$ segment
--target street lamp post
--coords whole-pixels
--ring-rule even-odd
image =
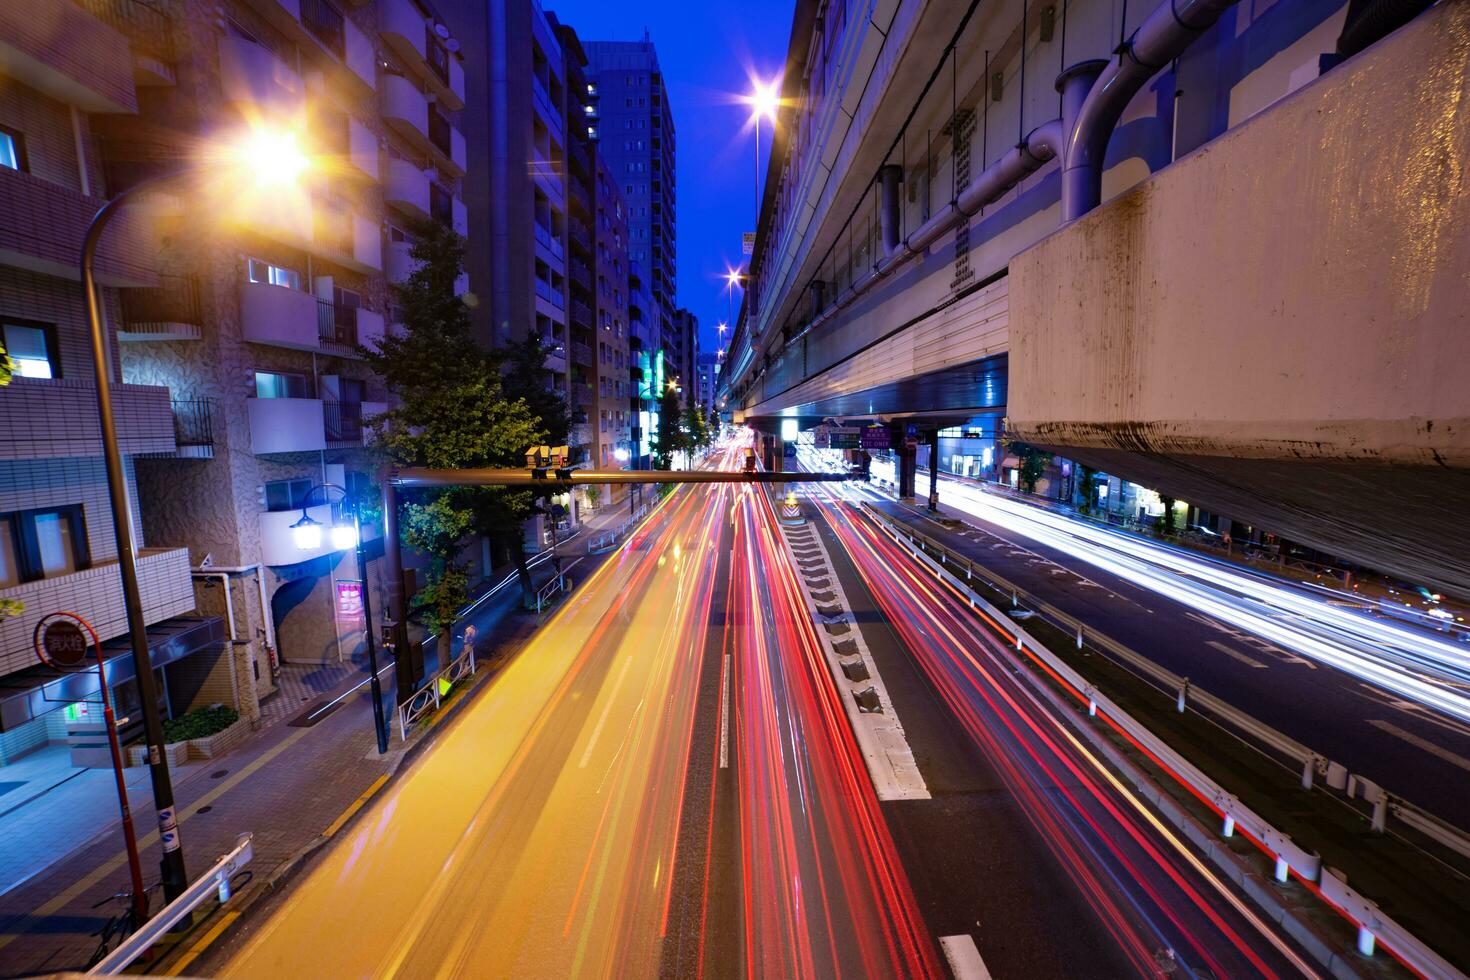
[[[94,272],[95,256],[103,234],[117,212],[144,192],[202,175],[215,168],[199,165],[146,180],[118,194],[99,208],[84,237],[79,263],[89,326],[99,423],[130,646],[142,712],[152,788],[162,849],[161,882],[166,901],[175,899],[188,887],[188,882],[164,740],[146,628],[146,622],[137,571],[130,502],[112,405],[109,347],[101,315]],[[249,169],[257,183],[294,179],[304,169],[305,159],[290,140],[261,131],[254,134],[249,145],[238,153],[240,164]]]
[[[359,503],[356,497],[337,484],[323,483],[312,487],[302,499],[302,518],[291,526],[296,545],[303,550],[315,550],[321,544],[321,523],[310,517],[307,509],[313,494],[320,491],[336,490],[350,509],[352,525],[334,525],[329,532],[332,546],[337,550],[355,549],[355,556],[362,583],[362,600],[376,738],[380,755],[388,751],[388,727],[383,707],[375,638],[373,629],[370,590],[367,579],[367,561],[363,548]]]
[[[188,885],[170,774],[165,754],[163,730],[146,631],[146,622],[137,572],[130,502],[112,405],[109,349],[100,313],[93,268],[100,237],[117,212],[139,194],[176,177],[172,176],[143,182],[106,202],[93,219],[84,238],[80,266],[90,331],[97,402],[109,496],[132,657],[141,706],[153,794],[162,849],[161,874],[163,893],[168,902],[178,897]]]

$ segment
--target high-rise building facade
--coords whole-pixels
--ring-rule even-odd
[[[598,470],[620,469],[632,462],[634,448],[632,444],[633,411],[630,405],[630,394],[635,386],[629,371],[629,299],[631,282],[640,280],[641,270],[628,259],[628,226],[624,196],[604,160],[595,160],[596,327],[597,413],[596,447],[592,462]],[[621,498],[625,488],[609,487],[609,500]]]
[[[158,5],[22,0],[0,13],[6,77],[0,77],[0,307],[7,346],[22,353],[22,376],[0,393],[9,447],[0,457],[10,539],[3,589],[26,603],[25,615],[0,624],[6,672],[28,662],[30,617],[80,604],[106,639],[124,633],[102,469],[83,311],[73,269],[87,222],[102,200],[249,135],[275,134],[247,165],[267,171],[273,150],[294,140],[313,163],[297,185],[268,186],[215,161],[210,182],[182,183],[142,198],[110,233],[99,262],[137,538],[151,547],[140,557],[148,619],[171,624],[191,610],[225,618],[197,620],[208,644],[166,669],[167,711],[232,700],[254,718],[279,661],[320,663],[351,658],[361,640],[364,571],[326,535],[313,545],[291,529],[306,514],[327,527],[346,520],[342,491],[363,496],[378,478],[376,459],[364,449],[368,419],[386,407],[386,393],[357,352],[393,329],[395,289],[410,273],[411,218],[432,218],[468,231],[459,189],[468,164],[457,114],[465,104],[464,74],[453,33],[432,8],[416,0],[343,4],[318,0],[291,6],[236,0]],[[171,658],[195,641],[170,642],[167,624],[156,628]],[[6,708],[5,730],[28,721]],[[54,35],[69,37],[66,46],[37,43]]]
[[[679,308],[674,313],[668,344],[671,380],[675,382],[683,392],[682,398],[685,404],[692,404],[695,399],[695,371],[698,358],[698,343],[699,325],[698,318],[687,309]]]
[[[707,411],[711,410],[714,403],[714,397],[720,362],[720,358],[718,352],[702,352],[697,355],[694,393],[695,401]]]
[[[667,363],[674,352],[668,339],[673,331],[676,279],[676,151],[673,119],[654,45],[646,38],[641,41],[587,41],[588,73],[600,94],[599,150],[627,200],[629,261],[640,268],[640,287],[634,291],[630,315],[630,345],[638,387],[634,436],[640,461],[647,456],[658,386],[674,373]]]

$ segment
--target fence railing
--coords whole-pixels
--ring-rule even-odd
[[[361,442],[363,436],[362,419],[362,408],[360,403],[325,400],[323,406],[325,437],[327,442]]]
[[[118,975],[157,943],[177,924],[212,896],[217,895],[222,905],[230,899],[234,875],[253,859],[253,837],[249,833],[240,835],[233,849],[220,857],[213,867],[197,879],[178,897],[145,922],[108,955],[87,971],[88,975]]]
[[[1293,871],[1358,928],[1358,950],[1370,955],[1378,938],[1401,960],[1425,977],[1460,977],[1464,976],[1400,925],[1379,912],[1376,903],[1354,891],[1320,859],[1274,827],[1131,717],[1012,619],[975,592],[970,584],[977,578],[996,590],[1022,599],[1045,621],[1076,635],[1079,647],[1086,641],[1123,661],[1133,672],[1173,690],[1181,711],[1190,703],[1275,752],[1302,763],[1302,788],[1312,790],[1315,775],[1326,774],[1329,788],[1346,788],[1351,800],[1359,787],[1373,805],[1373,829],[1382,832],[1389,814],[1461,854],[1470,855],[1470,835],[1390,795],[1371,781],[1348,775],[1345,768],[1232,707],[1033,596],[926,535],[898,523],[864,502],[861,509],[892,539],[968,599],[971,608],[981,610],[1014,633],[1017,652],[1032,657],[1063,681],[1072,696],[1087,704],[1089,716],[1100,716],[1138,743],[1172,775],[1221,816],[1224,837],[1239,827],[1276,861],[1275,877],[1283,883]]]
[[[128,38],[137,51],[172,65],[175,59],[171,18],[161,5],[143,0],[78,0],[80,6]]]
[[[164,323],[173,324],[180,323],[200,326],[204,323],[197,280],[191,276],[161,275],[159,287],[121,290],[123,321],[130,327]]]
[[[182,446],[208,446],[214,443],[212,428],[212,399],[197,399],[195,400],[176,400],[172,402],[176,444]]]
[[[421,718],[440,707],[443,699],[457,682],[474,674],[477,666],[473,645],[462,648],[460,655],[431,676],[408,700],[398,706],[396,713],[400,739],[406,741],[410,727]]]
[[[317,303],[319,339],[323,344],[350,347],[356,345],[357,308],[335,303],[330,300],[318,298]]]

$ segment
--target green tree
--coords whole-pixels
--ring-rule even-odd
[[[400,290],[402,333],[387,334],[376,349],[363,348],[361,353],[386,384],[396,406],[372,420],[375,446],[399,467],[465,468],[522,465],[526,446],[545,442],[545,431],[522,399],[508,397],[503,386],[501,358],[474,343],[466,308],[453,289],[463,265],[464,240],[437,221],[423,221],[412,229],[415,238],[411,253],[417,267]],[[468,598],[468,575],[460,557],[472,534],[519,524],[530,507],[530,494],[508,492],[504,488],[452,487],[418,490],[407,495],[400,522],[404,543],[428,557],[427,586],[413,599],[413,609],[422,612],[429,627],[439,633],[440,663],[447,662],[455,614]]]
[[[659,397],[658,421],[656,439],[653,449],[655,469],[668,470],[672,468],[674,454],[687,447],[687,442],[681,426],[681,413],[677,390],[671,387],[666,387]]]
[[[696,403],[692,403],[686,406],[683,415],[683,427],[687,444],[685,448],[694,449],[707,447],[713,442],[701,407]]]
[[[504,392],[508,398],[523,400],[532,414],[540,420],[547,445],[567,445],[572,425],[571,413],[565,396],[549,387],[545,382],[545,362],[550,349],[534,334],[505,348]]]
[[[1016,456],[1019,462],[1018,481],[1021,489],[1028,493],[1035,493],[1036,487],[1050,458],[1050,453],[1032,446],[1022,441],[1006,438],[1003,443],[1008,452]]]
[[[1096,502],[1096,490],[1095,479],[1097,471],[1093,468],[1079,463],[1076,468],[1077,480],[1077,487],[1082,499],[1081,511],[1089,514]]]

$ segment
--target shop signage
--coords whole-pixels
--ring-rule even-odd
[[[892,448],[892,441],[889,429],[885,426],[873,426],[862,429],[861,436],[861,446],[865,449],[880,449],[884,450]]]
[[[861,447],[861,430],[856,427],[831,427],[827,433],[831,449],[857,449]]]
[[[49,665],[59,669],[73,669],[83,664],[87,655],[88,643],[81,627],[71,619],[53,618],[40,630],[39,651],[42,657]]]
[[[360,619],[363,615],[363,585],[361,581],[353,580],[339,580],[336,585],[338,617],[345,619]]]

